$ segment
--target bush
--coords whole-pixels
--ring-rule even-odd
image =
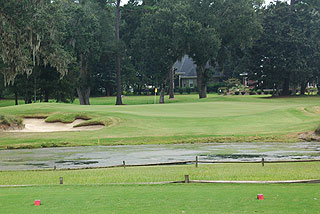
[[[209,93],[213,92],[218,93],[218,89],[222,87],[226,87],[228,85],[224,82],[220,82],[216,83],[210,84],[207,86],[207,92]]]
[[[183,94],[184,90],[183,88],[179,88],[178,90],[179,94]]]
[[[198,87],[196,86],[193,88],[193,92],[198,92]]]
[[[257,94],[261,95],[262,94],[262,90],[260,89],[258,89],[257,92]]]
[[[228,88],[226,87],[221,87],[219,88],[218,89],[218,94],[223,94],[221,93],[226,94],[228,92]]]
[[[253,91],[250,91],[249,94],[251,95],[255,95],[257,93]]]
[[[240,80],[236,78],[231,78],[227,80],[226,79],[225,84],[226,84],[228,88],[237,87],[243,86],[242,85],[242,84]]]
[[[247,93],[245,91],[241,91],[241,94],[244,95]]]
[[[263,93],[266,95],[270,94],[269,93],[269,91],[264,91]]]
[[[192,88],[188,87],[187,86],[185,90],[187,94],[190,94],[192,90]]]
[[[239,95],[240,93],[241,92],[237,91],[236,90],[235,95]]]

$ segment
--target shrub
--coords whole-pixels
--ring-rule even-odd
[[[242,84],[240,80],[236,78],[231,78],[227,80],[226,79],[225,83],[227,86],[229,88],[242,86]]]
[[[213,92],[218,93],[218,89],[222,87],[226,87],[228,85],[224,82],[220,82],[216,83],[210,84],[207,86],[207,92],[209,93]]]
[[[255,95],[257,93],[253,91],[250,91],[249,94],[251,95]]]
[[[183,88],[179,88],[178,90],[180,94],[183,94],[184,90]]]
[[[226,87],[220,87],[218,90],[218,94],[226,94],[228,92],[228,88]]]
[[[263,93],[266,95],[270,94],[269,93],[269,91],[264,91]]]
[[[262,90],[260,89],[258,89],[257,92],[257,94],[261,95],[262,94]]]
[[[186,91],[187,94],[190,94],[192,90],[190,87],[186,87],[185,91]]]
[[[240,93],[241,92],[237,91],[236,90],[235,95],[239,95]]]
[[[193,88],[193,92],[198,92],[198,87],[196,86]]]
[[[245,91],[241,91],[241,94],[244,95],[247,93]]]

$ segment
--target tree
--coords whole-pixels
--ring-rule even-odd
[[[90,87],[90,77],[91,65],[95,63],[99,56],[99,44],[98,37],[100,30],[100,26],[97,18],[94,14],[95,9],[97,8],[94,2],[80,1],[80,4],[73,2],[69,3],[65,5],[65,13],[67,16],[67,37],[66,44],[69,44],[68,49],[75,59],[75,64],[73,67],[73,69],[79,70],[79,78],[77,86],[77,92],[81,105],[91,105],[89,100],[91,88]]]
[[[176,61],[184,55],[185,48],[182,44],[182,38],[183,36],[179,30],[177,23],[184,7],[181,1],[173,1],[161,0],[155,7],[151,9],[149,13],[146,13],[141,21],[141,24],[135,35],[134,46],[138,56],[137,61],[143,61],[145,72],[155,87],[161,87],[160,98],[160,103],[164,103],[164,98],[165,90],[168,80],[173,77],[173,66]],[[173,88],[171,85],[171,96],[169,97],[173,98]]]
[[[122,92],[121,77],[120,62],[121,60],[119,50],[117,52],[116,66],[117,70],[117,96],[116,105],[122,105]],[[116,31],[116,42],[118,43],[118,47],[119,49],[120,37],[120,27],[119,29],[120,21],[120,6],[121,0],[117,0],[116,3],[116,23],[115,27]]]
[[[22,73],[30,74],[36,64],[45,63],[49,63],[53,66],[63,75],[67,73],[67,67],[70,62],[70,58],[68,54],[63,48],[61,43],[64,38],[60,31],[59,32],[61,22],[63,26],[64,16],[62,16],[60,5],[61,1],[38,0],[33,0],[11,1],[0,1],[0,19],[1,57],[6,66],[2,71],[4,75],[6,84],[12,83],[17,74]]]
[[[218,65],[223,70],[227,57],[235,50],[242,50],[251,44],[256,33],[260,26],[258,21],[256,21],[255,8],[259,3],[259,1],[250,1],[244,0],[238,1],[234,0],[230,1],[218,0],[219,1],[207,0],[192,0],[189,5],[189,9],[186,15],[185,28],[184,33],[187,37],[188,48],[188,55],[192,57],[197,66],[197,75],[199,98],[206,98],[207,94],[207,85],[210,80],[210,73],[213,71],[208,69],[209,65],[215,68]]]
[[[129,85],[133,87],[134,92],[138,93],[140,95],[145,87],[149,80],[145,68],[144,60],[141,57],[139,50],[140,49],[139,45],[133,41],[137,40],[136,35],[137,32],[140,28],[142,20],[146,13],[149,13],[154,8],[144,4],[140,4],[139,0],[130,0],[127,4],[122,7],[121,18],[122,22],[120,26],[120,37],[123,42],[125,46],[124,50],[125,49],[123,61],[123,68],[122,77],[124,82]],[[134,46],[137,45],[137,47]]]
[[[293,5],[289,6],[288,4],[279,2],[272,4],[263,11],[264,20],[263,21],[263,32],[260,38],[249,52],[249,71],[253,79],[262,78],[260,79],[273,85],[279,95],[282,86],[282,95],[288,95],[290,85],[293,90],[294,95],[299,84],[303,95],[308,81],[314,78],[318,70],[317,66],[319,59],[319,17],[318,12],[315,12],[311,5],[302,1],[298,1]]]
[[[97,17],[100,24],[100,30],[98,35],[99,49],[99,55],[96,62],[91,65],[92,72],[91,73],[91,83],[92,91],[93,95],[101,95],[105,92],[105,95],[109,96],[113,95],[116,90],[117,85],[116,80],[116,71],[115,67],[116,63],[116,57],[114,57],[116,52],[115,34],[114,23],[114,11],[115,7],[111,4],[107,4],[105,0],[95,0],[98,4],[98,8],[93,11]]]

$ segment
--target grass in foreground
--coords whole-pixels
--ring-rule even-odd
[[[100,130],[95,131],[48,133],[0,133],[0,149],[29,148],[39,148],[43,145],[62,146],[82,146],[97,145],[98,140],[103,145],[144,144],[154,144],[196,142],[265,141],[282,142],[299,141],[296,133],[314,130],[320,122],[320,97],[271,98],[263,96],[221,96],[210,94],[208,98],[199,100],[196,95],[182,95],[176,97],[173,103],[162,105],[139,105],[109,106],[101,105],[83,106],[71,104],[41,103],[26,105],[0,108],[0,114],[24,116],[52,114],[69,115],[83,113],[103,121],[111,121],[111,125]],[[147,97],[129,98],[134,99],[150,99]],[[108,98],[96,98],[102,100]]]
[[[259,181],[278,180],[293,180],[316,179],[320,179],[319,170],[320,172],[320,162],[314,162],[310,163],[294,163],[266,164],[264,168],[259,164],[201,164],[197,169],[195,165],[173,166],[149,167],[110,168],[106,169],[74,170],[66,170],[50,171],[46,170],[40,171],[0,171],[0,185],[25,185],[29,184],[36,185],[50,185],[59,184],[59,177],[64,177],[64,184],[72,185],[95,184],[128,183],[154,182],[169,181],[180,181],[184,180],[184,175],[189,175],[191,180],[255,180]]]
[[[92,213],[96,214],[101,213],[121,213],[123,214],[142,213],[217,213],[221,214],[226,213],[304,213],[313,214],[320,213],[320,190],[319,185],[315,184],[267,185],[256,185],[214,184],[177,184],[175,185],[89,185],[80,186],[72,185],[28,187],[20,188],[0,188],[0,205],[1,213],[11,214],[20,213],[44,213],[48,214],[53,213]],[[265,201],[257,201],[256,196],[261,193],[265,195]],[[39,208],[33,205],[35,199],[40,199],[42,204]]]

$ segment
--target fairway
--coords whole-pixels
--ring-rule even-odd
[[[183,180],[185,174],[189,174],[191,179],[208,180],[282,180],[319,179],[319,162],[313,163],[296,163],[268,164],[263,167],[259,164],[220,164],[200,165],[198,169],[194,165],[180,166],[147,167],[77,170],[8,171],[0,171],[0,207],[1,213],[15,214],[20,213],[127,213],[241,213],[320,213],[320,191],[319,184],[160,184],[156,185],[144,184],[133,184],[141,182],[151,182]],[[1,185],[33,185],[21,187],[1,187]],[[264,194],[265,201],[256,200],[257,194]],[[33,201],[41,199],[41,207],[35,207]],[[59,177],[63,177],[64,185],[59,184]]]
[[[184,95],[176,96],[175,102],[162,105],[147,104],[141,105],[126,105],[122,106],[102,105],[81,106],[75,104],[41,103],[27,105],[0,107],[0,114],[8,115],[29,116],[49,115],[55,113],[82,113],[101,120],[107,121],[107,126],[101,130],[76,132],[42,133],[0,133],[0,148],[34,148],[58,146],[78,146],[100,145],[147,144],[195,142],[266,141],[283,141],[287,142],[294,141],[300,141],[297,137],[298,133],[314,130],[319,124],[320,116],[319,111],[320,97],[312,97],[272,98],[263,96],[222,96],[211,94],[208,99],[198,101],[197,95]],[[98,98],[101,105],[102,98]],[[147,95],[144,99],[150,99]]]
[[[59,178],[64,177],[64,184],[73,185],[82,185],[89,184],[93,185],[104,184],[117,184],[122,183],[131,184],[157,182],[176,181],[180,181],[184,180],[184,175],[189,175],[191,180],[250,181],[274,181],[297,180],[311,180],[320,179],[319,173],[320,169],[320,162],[315,162],[311,163],[289,163],[273,164],[269,163],[262,167],[261,164],[200,164],[198,168],[193,165],[146,167],[113,168],[103,169],[75,170],[43,170],[29,171],[25,170],[17,171],[0,171],[0,185],[52,185],[59,184]]]
[[[225,184],[221,185],[195,184],[172,184],[168,185],[79,185],[43,186],[12,188],[0,188],[0,203],[1,213],[15,214],[16,213],[45,213],[49,214],[60,213],[126,213],[130,214],[135,213],[225,213],[303,213],[313,214],[320,213],[320,190],[319,185],[311,184],[271,185],[241,184],[243,185]],[[264,194],[265,200],[261,201],[256,199],[257,194]],[[34,200],[41,200],[42,205],[39,207],[34,207]]]

